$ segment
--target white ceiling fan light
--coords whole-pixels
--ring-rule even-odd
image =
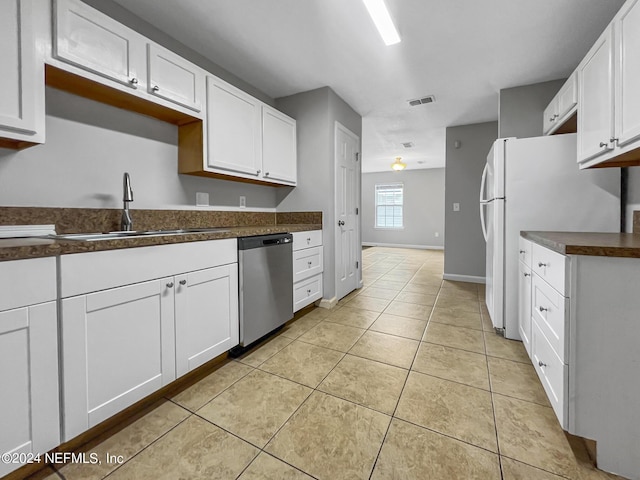
[[[396,44],[401,42],[401,39],[393,22],[386,6],[383,0],[363,0],[366,7],[386,46],[388,46]]]
[[[400,171],[406,168],[406,164],[403,162],[401,157],[395,157],[395,161],[391,164],[391,168],[395,171]]]

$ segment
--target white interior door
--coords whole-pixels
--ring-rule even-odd
[[[357,288],[358,284],[359,257],[358,253],[359,223],[357,213],[359,206],[358,198],[359,176],[358,162],[359,150],[359,138],[336,121],[335,134],[335,190],[336,194],[335,205],[335,251],[336,273],[336,296],[338,300]]]

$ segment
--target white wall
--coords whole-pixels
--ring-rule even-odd
[[[247,206],[275,209],[277,188],[177,174],[177,127],[149,117],[116,108],[47,87],[46,94],[46,143],[20,151],[0,149],[0,206],[80,207],[91,208],[122,208],[122,174],[126,171],[130,172],[134,194],[133,208],[195,208],[195,192],[207,192],[210,196],[210,204],[218,206],[239,206],[239,195],[247,196]]]
[[[427,169],[366,173],[362,175],[362,244],[380,244],[414,246],[426,248],[442,248],[444,244],[444,210],[445,188],[445,168]],[[404,228],[400,230],[375,229],[375,184],[402,183],[404,187],[404,201],[403,218]]]

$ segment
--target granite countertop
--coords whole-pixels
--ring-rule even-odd
[[[522,231],[520,236],[562,254],[569,255],[602,256],[615,257],[640,258],[640,234],[628,233],[597,233],[563,232]]]
[[[322,229],[322,224],[282,224],[274,225],[231,227],[224,231],[201,233],[190,233],[171,235],[166,235],[93,241],[65,240],[55,240],[40,238],[14,238],[0,239],[0,261],[4,261],[79,253],[168,244],[241,237],[277,233],[289,233]]]

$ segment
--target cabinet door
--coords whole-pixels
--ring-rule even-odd
[[[98,11],[77,0],[55,0],[54,56],[59,59],[84,69],[133,88],[137,88],[142,65],[138,65],[137,59],[144,58],[144,41],[140,35]]]
[[[59,411],[56,302],[49,302],[44,304],[7,311],[0,313],[0,373],[2,380],[2,389],[0,415],[0,453],[43,453],[60,444]],[[16,464],[0,462],[0,477],[21,466]]]
[[[578,161],[582,162],[606,153],[614,147],[610,140],[613,136],[613,41],[612,34],[613,30],[610,26],[597,41],[578,68],[579,82],[578,149]]]
[[[175,300],[176,322],[176,368],[178,377],[236,346],[239,340],[238,293],[238,282],[237,263],[193,272],[176,277],[176,296]]]
[[[0,63],[2,70],[0,77],[0,131],[6,130],[26,134],[36,134],[36,106],[39,99],[44,100],[44,79],[37,76],[36,59],[36,50],[33,23],[32,4],[30,0],[3,0],[0,4]],[[40,113],[44,116],[44,105],[40,105]],[[0,137],[12,137],[2,132]]]
[[[246,174],[256,178],[260,175],[262,168],[261,143],[261,102],[238,89],[216,78],[207,77],[208,161],[208,167]]]
[[[550,131],[555,125],[557,118],[557,99],[555,96],[554,98],[543,112],[543,132],[546,136]]]
[[[136,284],[62,300],[62,333],[64,440],[69,440],[169,383],[175,379],[174,288],[173,277]]]
[[[148,44],[148,93],[165,99],[199,112],[202,108],[202,99],[204,88],[204,72],[197,67],[169,50],[154,44]]]
[[[616,94],[616,133],[618,140],[618,145],[623,146],[640,138],[640,0],[627,2],[616,24],[618,55],[617,59],[619,63],[616,70],[617,77]]]
[[[523,263],[519,261],[519,296],[518,301],[519,329],[520,335],[526,350],[531,358],[531,320],[532,316],[531,307],[531,270]]]
[[[578,100],[577,97],[577,75],[575,71],[565,83],[557,95],[557,121],[561,121],[576,105]]]
[[[265,179],[285,182],[295,184],[297,179],[296,128],[295,120],[270,107],[265,105],[262,109],[263,170]]]

